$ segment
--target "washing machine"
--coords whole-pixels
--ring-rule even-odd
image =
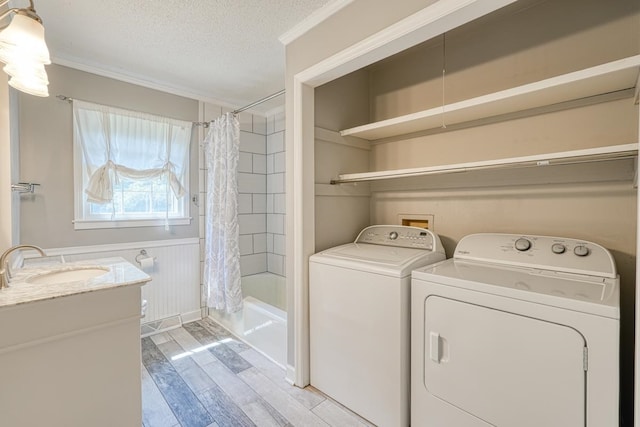
[[[412,270],[445,259],[445,253],[439,237],[431,231],[415,227],[387,225],[377,225],[363,229],[354,242],[320,252],[310,257],[309,268],[310,342],[310,384],[378,426],[409,426],[410,352],[410,291]]]
[[[619,280],[611,253],[596,243],[567,238],[502,234],[473,234],[460,239],[452,259],[414,271],[412,277],[412,344],[411,419],[413,427],[426,426],[484,427],[488,426],[549,427],[618,427],[619,383]]]

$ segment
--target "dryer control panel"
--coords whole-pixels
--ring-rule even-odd
[[[483,233],[465,236],[456,247],[454,258],[472,260],[531,268],[612,278],[617,276],[615,262],[610,252],[605,248],[595,243],[576,239],[557,237],[526,235],[498,234]]]
[[[441,245],[438,237],[432,231],[417,227],[393,225],[375,225],[363,229],[356,239],[354,243],[364,243],[400,247],[423,249],[437,251],[441,250]]]

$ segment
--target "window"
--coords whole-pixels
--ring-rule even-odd
[[[189,147],[193,123],[74,100],[74,116],[75,218],[75,229],[128,227],[190,224],[188,208]]]

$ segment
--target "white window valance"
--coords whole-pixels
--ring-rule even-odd
[[[186,193],[185,184],[185,175],[188,168],[189,147],[191,138],[192,123],[184,121],[81,101],[73,100],[74,126],[74,138],[81,148],[87,175],[89,179],[84,189],[88,202],[101,204],[110,203],[113,198],[113,181],[118,182],[119,177],[134,179],[150,179],[162,175],[166,176],[169,186],[176,197],[181,197]]]

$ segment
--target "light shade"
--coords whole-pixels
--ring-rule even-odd
[[[44,39],[44,28],[41,23],[29,16],[18,13],[13,18],[9,26],[0,32],[0,60],[5,63],[14,62],[38,62],[42,64],[51,64],[49,52]]]
[[[8,84],[13,87],[23,92],[38,96],[48,96],[48,78],[44,66],[51,63],[49,52],[44,39],[44,28],[39,17],[33,7],[33,1],[30,0],[30,7],[22,9],[9,9],[0,15],[0,19],[13,13],[12,22],[0,32],[0,62],[7,64],[3,69],[10,77]],[[6,1],[0,0],[0,4],[5,5]]]
[[[21,76],[19,77],[11,77],[8,82],[8,84],[16,89],[28,94],[43,97],[49,97],[48,85],[37,79],[33,79],[28,76]]]

